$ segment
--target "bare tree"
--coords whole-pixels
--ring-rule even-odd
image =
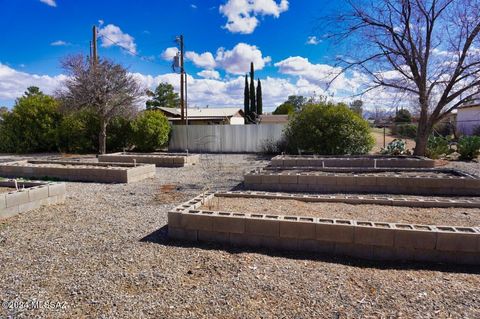
[[[350,70],[360,71],[368,76],[372,83],[364,92],[381,88],[404,94],[407,98],[416,100],[419,117],[418,134],[416,140],[415,155],[424,155],[428,139],[435,124],[461,105],[473,99],[480,91],[480,2],[476,0],[348,0],[349,9],[335,17],[330,37],[344,43],[358,44],[352,54],[346,54],[338,59],[343,72]]]
[[[58,97],[62,102],[63,107],[68,110],[73,110],[88,109],[94,112],[98,116],[100,121],[99,134],[99,152],[103,155],[106,151],[107,126],[114,117],[120,116],[129,117],[134,115],[137,110],[136,104],[143,95],[144,92],[131,74],[129,74],[125,68],[107,59],[100,59],[97,63],[93,64],[86,58],[80,55],[66,57],[62,62],[62,66],[67,73],[68,77],[64,82],[63,87],[57,94]]]

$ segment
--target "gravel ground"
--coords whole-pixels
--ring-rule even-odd
[[[272,318],[349,318],[369,317],[480,318],[480,276],[478,268],[408,264],[384,264],[310,254],[234,249],[219,245],[192,245],[166,239],[167,211],[177,204],[198,194],[203,190],[227,190],[238,186],[242,179],[242,171],[267,163],[254,157],[241,155],[219,156],[203,156],[201,165],[182,168],[158,168],[156,178],[130,184],[67,183],[67,204],[37,209],[0,222],[0,300],[4,306],[14,306],[15,311],[0,308],[0,319],[9,315],[16,318],[241,318],[251,317]],[[165,184],[176,186],[168,196],[160,194]],[[20,309],[21,302],[25,302],[36,309]]]
[[[414,208],[393,206],[375,205],[355,205],[340,203],[305,202],[296,200],[276,199],[238,198],[224,197],[218,197],[200,209],[209,210],[235,212],[242,212],[277,215],[284,215],[318,217],[332,219],[345,219],[380,222],[424,224],[431,225],[470,226],[475,227],[480,225],[480,209],[456,208]]]

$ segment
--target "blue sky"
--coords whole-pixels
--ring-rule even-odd
[[[341,78],[338,84],[325,91],[325,76],[333,69],[334,57],[340,53],[324,39],[318,27],[322,23],[318,18],[332,10],[343,9],[332,1],[308,0],[202,0],[153,1],[139,0],[134,1],[12,0],[0,0],[2,15],[0,22],[0,105],[11,106],[28,85],[36,85],[46,92],[51,94],[60,85],[63,75],[58,60],[69,54],[81,53],[88,54],[92,26],[97,25],[100,31],[99,54],[122,64],[135,74],[143,85],[152,88],[159,82],[167,81],[178,87],[177,75],[171,73],[170,58],[175,46],[174,39],[177,34],[184,34],[187,54],[187,71],[189,75],[190,105],[202,107],[242,106],[243,92],[242,74],[247,71],[249,62],[254,60],[257,70],[256,76],[263,81],[264,100],[267,110],[271,110],[291,94],[327,94],[345,98],[358,91],[362,78],[357,75],[351,74]],[[127,49],[112,45],[111,39]]]

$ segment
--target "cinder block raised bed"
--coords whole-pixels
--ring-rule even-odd
[[[289,167],[319,167],[323,168],[336,167],[352,167],[375,168],[433,168],[435,162],[432,160],[424,157],[416,156],[383,156],[373,155],[351,156],[327,156],[305,155],[281,155],[274,157],[271,161],[271,166],[284,168]]]
[[[5,218],[13,216],[17,214],[38,208],[42,206],[63,203],[65,199],[66,188],[64,183],[60,183],[36,181],[17,181],[18,191],[14,180],[5,180],[0,182],[0,188],[11,188],[11,191],[0,193],[0,218]]]
[[[246,189],[264,191],[336,193],[371,193],[417,195],[480,196],[480,177],[460,171],[451,169],[384,169],[372,171],[368,169],[361,168],[347,170],[341,168],[338,172],[332,171],[328,172],[320,170],[300,169],[293,170],[285,169],[256,169],[244,175],[244,184]]]
[[[181,205],[168,213],[168,233],[170,238],[193,241],[216,242],[238,246],[263,247],[267,248],[305,251],[336,255],[343,255],[365,259],[395,261],[409,261],[480,265],[480,229],[476,227],[437,226],[334,219],[329,219],[305,216],[288,216],[264,214],[254,214],[243,212],[228,212],[205,210],[199,210],[200,206],[205,206],[210,201],[215,201],[216,194],[209,193],[197,197]]]
[[[128,183],[138,181],[155,176],[155,165],[149,164],[109,163],[95,163],[87,162],[46,160],[42,161],[38,160],[32,160],[28,161],[20,161],[16,162],[0,163],[0,175],[7,177],[18,178],[59,179],[57,180],[88,182],[115,183]]]
[[[133,163],[139,163],[154,164],[158,167],[182,167],[188,165],[194,165],[198,163],[200,159],[200,154],[174,153],[144,153],[122,152],[118,152],[120,153],[105,154],[98,157],[99,162]]]

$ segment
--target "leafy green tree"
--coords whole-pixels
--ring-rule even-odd
[[[257,100],[257,111],[258,115],[262,115],[263,113],[263,103],[262,90],[261,83],[260,79],[258,79],[257,84],[257,92],[256,96]]]
[[[57,150],[56,145],[56,130],[61,118],[59,110],[59,104],[53,97],[46,95],[37,87],[29,87],[23,96],[17,99],[11,112],[7,112],[2,115],[2,122],[0,128],[0,149],[5,152],[27,153],[34,152],[47,152]]]
[[[244,96],[244,112],[246,119],[247,121],[250,115],[250,97],[249,90],[248,77],[246,73],[245,77],[245,81]]]
[[[370,133],[369,123],[361,118],[344,104],[327,103],[309,104],[304,106],[300,112],[294,114],[290,120],[285,133],[287,140],[290,149],[296,149],[317,154],[332,155],[342,155],[365,154],[372,148],[374,141]]]
[[[411,123],[412,121],[412,117],[410,112],[406,109],[400,109],[396,114],[394,120],[395,123]]]
[[[98,131],[99,121],[93,112],[86,110],[82,110],[80,111],[72,112],[63,117],[57,129],[57,141],[59,149],[63,152],[70,153],[87,153],[98,152]]]
[[[99,148],[99,153],[104,154],[107,149],[107,126],[114,118],[121,117],[132,117],[137,111],[137,102],[140,100],[144,93],[133,75],[129,73],[124,67],[107,59],[101,59],[96,63],[92,64],[88,59],[81,55],[67,57],[62,61],[62,65],[69,76],[63,83],[63,88],[59,93],[59,97],[62,102],[64,109],[69,111],[82,110],[89,110],[95,113],[99,120],[98,136]]]
[[[350,105],[350,109],[356,113],[361,117],[363,117],[363,101],[361,100],[354,100]]]
[[[132,130],[133,144],[137,150],[146,152],[150,151],[154,151],[166,145],[168,141],[170,130],[170,125],[166,117],[163,113],[151,110],[147,110],[139,114],[136,119],[132,123]]]
[[[288,102],[285,102],[283,103],[277,107],[273,113],[274,115],[291,114],[295,112],[295,106],[292,104]]]
[[[251,62],[250,79],[250,87],[249,91],[250,95],[250,114],[253,119],[253,114],[258,114],[256,104],[256,97],[254,77],[255,75],[254,70],[254,66],[253,62]]]
[[[303,96],[296,95],[292,95],[288,97],[286,103],[289,103],[293,105],[294,107],[295,112],[298,112],[307,104],[308,100],[309,99]]]
[[[174,108],[179,107],[180,101],[178,93],[174,92],[174,88],[171,84],[163,82],[165,83],[160,83],[157,87],[154,92],[150,91],[147,91],[147,94],[152,98],[146,102],[146,109],[155,109],[159,107],[163,107]]]

